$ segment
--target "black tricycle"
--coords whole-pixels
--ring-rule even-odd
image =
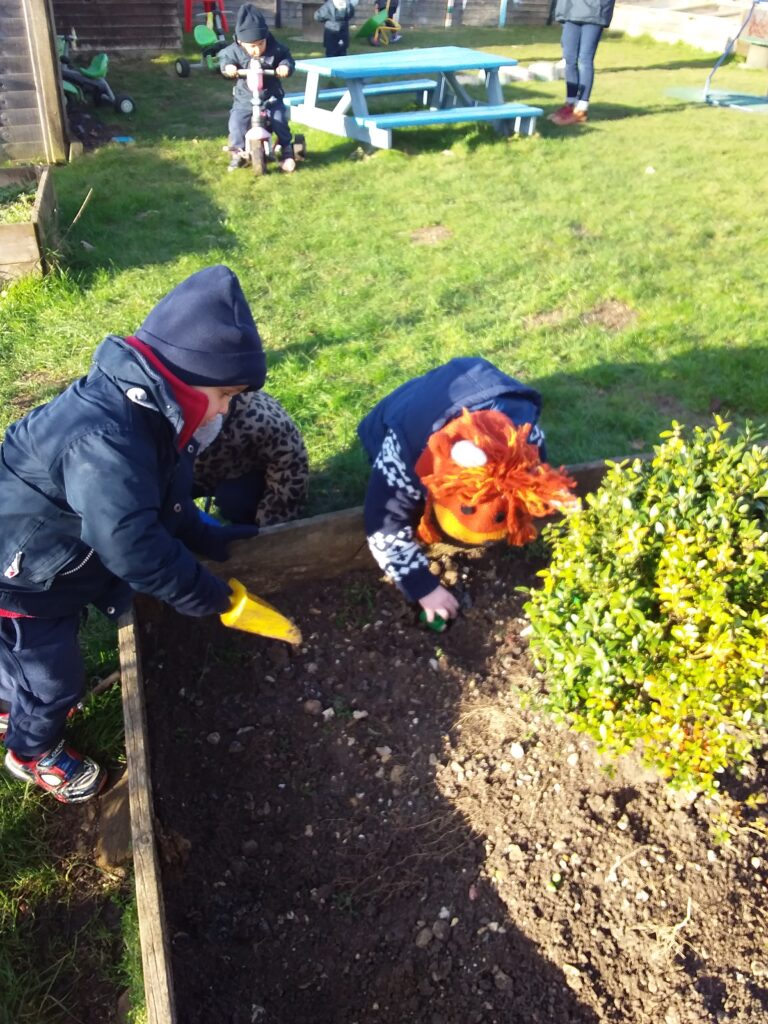
[[[57,47],[64,92],[67,99],[72,98],[84,103],[87,96],[97,106],[108,103],[119,113],[129,115],[135,112],[136,105],[132,97],[125,93],[114,93],[106,79],[110,59],[106,53],[99,53],[94,56],[87,67],[75,65],[69,51],[77,48],[77,37],[74,28],[68,34],[57,37]]]

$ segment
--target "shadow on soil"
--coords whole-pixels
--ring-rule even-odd
[[[372,588],[373,576],[366,574],[329,594],[311,583],[282,598],[284,612],[303,615],[306,630],[303,650],[225,635],[220,629],[194,631],[166,608],[142,603],[141,620],[166,903],[179,1017],[188,1024],[218,1020],[230,1024],[259,1020],[275,1024],[333,1024],[389,1019],[404,1024],[477,1024],[522,1019],[532,1024],[597,1024],[598,1018],[569,987],[566,975],[519,930],[483,872],[486,840],[436,788],[429,752],[438,749],[457,727],[463,672],[483,665],[483,645],[456,655],[460,669],[435,685],[427,665],[433,637],[402,620],[402,603],[390,588]],[[334,709],[332,717],[308,714],[306,701]],[[368,631],[373,617],[384,617],[392,629]]]

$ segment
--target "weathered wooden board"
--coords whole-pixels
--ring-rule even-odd
[[[148,1024],[175,1024],[175,1012],[170,960],[159,865],[155,836],[143,682],[140,665],[140,651],[135,616],[133,611],[120,620],[119,641],[131,823],[133,858]]]
[[[60,35],[75,28],[78,38],[78,47],[85,53],[104,50],[110,54],[123,53],[150,53],[179,49],[181,45],[181,20],[178,0],[98,0],[51,0],[57,29]],[[195,7],[202,13],[203,5],[201,1]]]
[[[235,577],[257,594],[275,593],[304,579],[330,578],[356,569],[373,568],[375,564],[369,552],[365,537],[362,506],[264,529],[259,536],[251,540],[237,542],[231,546],[231,558],[225,563],[211,563],[207,566],[221,578]],[[578,484],[577,493],[581,496],[596,489],[606,470],[605,462],[591,462],[568,467]],[[441,544],[438,554],[451,549],[449,544]]]
[[[154,824],[143,683],[136,617],[133,613],[122,620],[120,631],[120,653],[137,899],[148,1018],[148,1024],[184,1024],[176,1021],[168,941]],[[233,556],[224,566],[212,562],[209,567],[223,578],[234,575],[257,594],[274,592],[304,580],[328,578],[359,568],[374,567],[365,538],[362,508],[358,507],[265,529],[258,537],[233,545]],[[602,461],[568,467],[582,496],[598,487],[607,467]]]
[[[62,92],[49,0],[0,0],[0,78],[4,102],[0,104],[0,159],[55,162],[66,160],[67,148]]]
[[[28,222],[0,224],[0,280],[10,280],[30,274],[42,274],[46,268],[46,250],[55,248],[57,237],[57,207],[52,175],[49,168],[24,167],[0,170],[0,187],[16,184],[37,183],[35,199]]]

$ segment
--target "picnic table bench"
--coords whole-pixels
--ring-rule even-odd
[[[543,109],[522,103],[505,103],[499,79],[499,67],[517,63],[514,59],[462,47],[446,46],[395,51],[391,53],[354,54],[335,58],[296,60],[296,69],[307,74],[305,93],[288,94],[286,104],[291,120],[341,136],[355,138],[381,148],[392,148],[392,128],[464,122],[490,122],[502,134],[524,130],[531,135]],[[403,94],[413,92],[424,105],[432,103],[428,110],[370,113],[367,103],[369,97]],[[473,69],[483,71],[487,102],[481,102],[471,97],[456,76],[458,71]],[[321,76],[342,79],[343,87],[319,89]],[[434,74],[432,79],[409,79],[404,76]],[[333,110],[322,107],[319,103],[336,100]]]
[[[431,95],[437,88],[437,81],[433,79],[419,79],[417,80],[395,80],[363,85],[363,92],[366,97],[414,93],[416,100],[426,106],[429,102]],[[345,87],[323,89],[319,90],[316,97],[317,101],[326,101],[343,99],[349,96],[349,89]],[[297,106],[305,102],[305,93],[301,92],[285,94],[283,98],[286,105],[292,107]]]

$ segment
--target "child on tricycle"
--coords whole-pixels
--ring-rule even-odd
[[[284,92],[280,80],[291,75],[294,70],[294,61],[289,50],[272,36],[262,15],[252,3],[245,3],[238,11],[233,44],[220,51],[218,58],[221,71],[225,77],[238,79],[233,89],[233,103],[228,120],[228,149],[230,154],[229,171],[248,164],[249,156],[246,146],[246,136],[252,124],[255,97],[263,113],[262,119],[276,136],[281,149],[281,171],[292,174],[296,166],[292,139],[286,109],[282,99]],[[262,74],[260,87],[256,95],[249,86],[249,81],[255,85],[253,62],[257,62]]]

